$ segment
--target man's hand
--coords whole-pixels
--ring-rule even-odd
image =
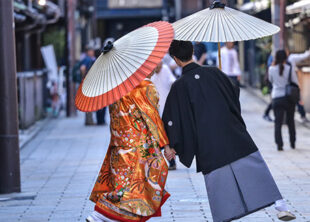
[[[175,159],[175,157],[176,151],[172,148],[169,147],[169,145],[166,145],[164,149],[164,154],[167,160],[169,161],[173,159]]]

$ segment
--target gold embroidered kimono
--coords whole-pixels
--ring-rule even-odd
[[[168,167],[159,148],[169,143],[164,127],[157,110],[158,102],[159,98],[154,85],[149,80],[145,80],[127,95],[110,106],[111,130],[111,138],[109,147],[104,161],[98,177],[90,197],[91,200],[96,203],[95,210],[109,218],[119,221],[145,221],[154,216],[161,216],[161,206],[170,195],[164,189],[168,171]]]

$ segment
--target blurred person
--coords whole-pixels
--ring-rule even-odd
[[[288,57],[287,59],[288,63],[292,66],[292,74],[298,77],[297,72],[297,64],[306,59],[309,58],[310,54],[310,49],[309,49],[303,53],[295,54],[297,53],[290,53],[289,49],[287,48],[286,47],[286,52]],[[306,114],[303,103],[302,98],[301,99],[297,104],[298,111],[300,115],[302,120],[305,123],[310,121],[306,118]]]
[[[90,69],[91,67],[94,63],[96,59],[95,54],[95,50],[93,46],[89,45],[87,47],[86,54],[84,58],[81,62],[80,65],[81,79],[83,79],[86,77],[87,73]],[[94,125],[93,117],[93,113],[92,112],[88,112],[86,113],[85,114],[85,125]]]
[[[294,74],[298,77],[296,70],[297,69],[296,64],[306,59],[310,56],[310,49],[302,53],[296,54],[295,52],[294,54],[289,52],[288,48],[285,49],[287,50],[285,50],[288,56],[287,61],[288,65],[292,65],[292,73],[296,73]],[[297,103],[297,109],[300,115],[302,121],[305,123],[306,123],[310,121],[306,118],[306,113],[304,107],[302,99]],[[272,121],[272,120],[269,114],[272,108],[272,101],[267,107],[264,113],[264,114],[263,118],[268,121]],[[268,65],[269,63],[268,69],[271,64],[273,60],[273,56],[271,54],[268,59]]]
[[[109,148],[90,197],[90,200],[96,203],[95,210],[86,220],[90,222],[99,221],[135,221],[139,222],[148,220],[152,217],[161,216],[161,207],[170,195],[164,189],[168,173],[168,167],[160,149],[161,147],[170,148],[166,145],[169,143],[164,126],[157,109],[159,98],[155,86],[148,77],[143,81],[132,91],[113,104],[109,106],[111,130],[111,136]]]
[[[104,125],[106,124],[105,117],[106,111],[106,107],[105,107],[101,109],[97,111],[96,110],[96,115],[97,125]],[[95,57],[98,58],[101,54],[102,53],[101,49],[96,49],[95,52]]]
[[[174,60],[170,57],[171,58],[169,64],[168,63],[169,68],[170,68],[176,77],[176,78],[180,78],[182,74],[182,68],[177,65]]]
[[[194,47],[194,56],[196,60],[199,65],[206,65],[207,52],[206,45],[205,47],[204,43],[200,42],[195,42]]]
[[[96,112],[97,125],[105,125],[106,123],[105,119],[106,111],[106,107],[103,108],[97,111]],[[103,44],[103,46],[105,46],[109,43],[107,42],[112,42],[112,44],[115,40],[114,38],[110,37],[108,38],[106,38]],[[97,59],[100,55],[101,55],[102,51],[101,49],[97,49],[95,52],[95,55]]]
[[[272,101],[275,118],[275,143],[276,141],[278,151],[283,151],[283,142],[281,129],[282,127],[284,116],[286,113],[286,121],[289,129],[290,143],[292,149],[295,149],[295,145],[296,137],[294,117],[295,109],[296,104],[289,102],[286,95],[286,87],[289,83],[289,75],[291,74],[292,81],[298,85],[298,81],[297,77],[296,72],[293,72],[293,66],[288,64],[287,63],[287,55],[285,50],[280,50],[276,52],[274,65],[270,66],[269,71],[269,80],[273,86],[271,96],[272,94]]]
[[[58,90],[58,86],[56,82],[57,81],[52,81],[50,89],[50,93],[52,100],[52,113],[53,117],[58,117],[60,112],[61,106],[60,96]]]
[[[156,73],[152,76],[151,80],[154,84],[159,94],[159,113],[162,118],[162,116],[166,100],[171,87],[171,86],[176,79],[175,77],[167,65],[162,62],[160,62],[160,64],[156,67],[155,72]],[[174,159],[173,159],[169,161],[169,170],[176,170],[176,163]]]
[[[269,68],[272,64],[273,62],[273,58],[272,54],[270,54],[267,60],[267,64],[266,71],[264,79],[265,83],[266,82],[268,89],[268,93],[269,95],[272,90],[272,85],[269,80]],[[266,108],[264,112],[263,119],[267,120],[265,121],[273,122],[273,120],[270,116],[270,112],[272,109],[272,101],[271,101]]]
[[[239,99],[239,88],[234,86],[227,76],[216,67],[200,66],[192,61],[193,47],[191,42],[174,40],[170,47],[169,52],[179,66],[183,67],[182,77],[175,81],[167,98],[163,115],[164,124],[169,140],[169,147],[164,151],[168,159],[174,157],[175,153],[179,156],[180,160],[186,167],[190,167],[194,158],[196,159],[197,171],[203,173],[206,185],[213,221],[218,222],[229,221],[243,217],[275,203],[275,207],[279,211],[278,218],[287,221],[296,217],[289,211],[268,168],[257,147],[248,132],[242,117]]]
[[[160,62],[158,66],[155,69],[154,75],[153,75],[151,79],[155,86],[159,94],[159,112],[160,116],[162,116],[166,100],[167,97],[170,90],[171,86],[176,79],[175,77],[167,65],[162,62]]]
[[[224,47],[221,48],[221,54],[222,70],[231,80],[236,86],[240,86],[241,75],[241,71],[239,63],[237,50],[234,47],[234,43],[232,42],[227,42]]]

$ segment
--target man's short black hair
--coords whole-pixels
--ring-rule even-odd
[[[189,41],[187,41],[173,40],[170,46],[169,51],[170,56],[172,57],[174,56],[183,62],[186,62],[191,60],[193,55],[193,46],[191,42]]]

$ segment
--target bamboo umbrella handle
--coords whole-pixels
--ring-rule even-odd
[[[220,42],[218,42],[218,53],[219,65],[219,69],[222,70],[221,57],[221,51]]]

